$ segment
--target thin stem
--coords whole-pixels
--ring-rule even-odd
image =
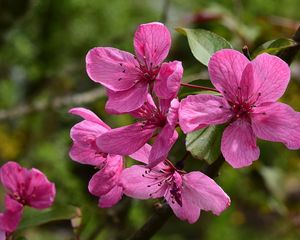
[[[166,23],[168,19],[168,15],[170,4],[170,0],[165,0],[163,5],[163,9],[161,17],[161,21],[162,23]]]
[[[188,151],[186,151],[186,152],[182,159],[175,164],[175,167],[180,170],[182,170],[184,167],[184,163],[189,156],[190,156],[190,152]]]
[[[251,61],[251,58],[248,46],[246,44],[242,49],[244,55]]]
[[[198,89],[203,90],[205,90],[217,92],[219,93],[219,91],[217,89],[203,86],[194,85],[186,83],[181,83],[181,86],[186,87]]]

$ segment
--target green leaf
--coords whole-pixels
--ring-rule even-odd
[[[283,38],[279,38],[281,39],[271,40],[263,44],[256,49],[253,54],[252,53],[253,58],[260,54],[265,53],[267,53],[275,55],[280,51],[284,49],[292,47],[297,45],[297,44],[293,39]]]
[[[40,211],[30,208],[26,208],[20,224],[17,230],[21,230],[27,228],[36,226],[50,222],[62,220],[70,220],[78,216],[78,211],[80,210],[76,207],[72,206],[66,206],[62,207],[54,207],[46,210]]]
[[[224,125],[220,125],[216,126],[210,126],[206,128],[187,134],[186,141],[186,147],[189,152],[193,155],[193,157],[203,160],[204,160],[210,164],[212,163],[219,157],[220,153],[221,138],[224,127]]]
[[[176,30],[181,33],[187,36],[189,45],[192,52],[195,58],[203,64],[207,66],[210,58],[216,51],[226,48],[232,48],[231,44],[228,42],[222,37],[212,32],[206,30],[200,29],[177,28]]]

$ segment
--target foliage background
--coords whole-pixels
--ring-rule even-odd
[[[213,1],[195,0],[172,0],[168,1],[150,0],[108,0],[0,0],[0,117],[0,165],[9,160],[17,161],[25,166],[38,168],[45,172],[51,180],[56,183],[57,191],[56,206],[79,206],[83,217],[80,229],[81,240],[123,240],[132,233],[152,214],[154,201],[136,201],[125,198],[118,206],[106,210],[97,208],[97,199],[88,194],[87,184],[95,169],[72,162],[68,156],[70,145],[69,130],[79,119],[67,113],[69,108],[77,106],[71,102],[59,107],[49,107],[41,111],[34,111],[29,114],[5,117],[7,111],[23,104],[31,106],[44,101],[52,103],[56,98],[90,91],[100,87],[89,79],[85,71],[85,55],[90,48],[97,46],[111,46],[133,52],[132,40],[135,29],[141,23],[165,20],[173,35],[173,44],[169,58],[183,61],[186,79],[198,76],[207,76],[206,69],[194,59],[189,49],[186,38],[175,32],[174,28],[178,26],[203,28],[216,32],[231,42],[236,49],[241,49],[244,44],[248,45],[251,51],[264,42],[278,37],[289,37],[295,32],[300,20],[300,6],[298,0],[287,0],[283,2],[278,0],[217,0]],[[235,170],[225,164],[217,181],[231,197],[233,205],[219,217],[203,212],[198,222],[192,226],[173,217],[153,239],[157,240],[168,239],[172,240],[197,239],[215,240],[224,239],[236,240],[241,239],[300,239],[300,151],[289,151],[280,144],[260,141],[261,158],[250,167],[245,169]],[[69,221],[59,221],[20,231],[20,234],[31,240],[49,240],[74,239],[73,229]],[[129,116],[109,116],[104,112],[105,96],[100,95],[95,100],[79,105],[92,109],[113,127],[121,126],[133,122]],[[300,112],[300,65],[299,58],[292,63],[293,78],[283,99]],[[184,155],[184,137],[181,136],[170,158],[175,159]],[[199,160],[189,159],[188,168],[198,169],[204,163]]]

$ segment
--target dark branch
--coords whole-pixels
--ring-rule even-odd
[[[129,238],[129,240],[148,240],[152,238],[162,227],[167,221],[170,216],[172,216],[172,211],[168,204],[163,204],[155,209],[155,211],[151,217],[148,220],[134,235]]]

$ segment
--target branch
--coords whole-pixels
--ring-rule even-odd
[[[148,240],[152,238],[163,226],[165,224],[169,217],[173,215],[172,210],[169,206],[170,205],[166,204],[166,203],[156,208],[154,213],[142,227],[132,236],[127,240]],[[224,160],[223,156],[220,156],[215,162],[207,167],[203,172],[203,173],[212,178],[214,178],[219,175],[218,174],[221,167],[224,161]]]
[[[292,38],[297,44],[298,45],[285,49],[278,53],[278,57],[279,57],[283,60],[290,65],[296,56],[300,49],[300,26],[299,26],[296,32]]]
[[[3,120],[16,118],[28,114],[35,112],[44,111],[48,109],[57,109],[61,107],[69,106],[74,105],[80,105],[91,102],[104,96],[105,96],[105,90],[102,88],[98,88],[87,92],[71,95],[63,97],[57,97],[53,99],[44,100],[30,104],[26,104],[20,105],[12,109],[6,110],[1,110],[0,113],[0,121]]]

